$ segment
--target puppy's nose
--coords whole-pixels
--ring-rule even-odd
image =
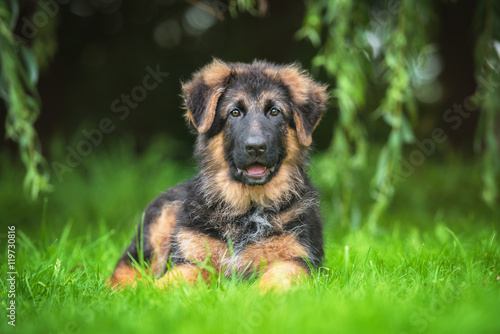
[[[253,136],[248,139],[245,144],[245,151],[246,151],[248,155],[256,157],[261,155],[266,152],[267,148],[267,146],[265,142],[265,139],[261,137]]]

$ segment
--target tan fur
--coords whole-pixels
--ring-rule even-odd
[[[280,290],[285,290],[290,288],[292,284],[302,276],[306,275],[304,268],[295,262],[291,261],[276,261],[267,267],[259,282],[259,287],[263,292],[267,291],[271,289]]]
[[[276,261],[282,261],[293,260],[299,258],[307,257],[307,249],[297,241],[295,236],[291,234],[283,234],[250,245],[245,248],[242,253],[237,256],[236,263],[236,267],[241,271],[248,267],[251,270],[260,268],[260,266],[270,264]]]
[[[296,113],[294,113],[294,119],[297,129],[298,137],[301,144],[305,146],[310,146],[312,142],[312,134],[307,132],[304,127],[302,120],[302,118]]]
[[[225,163],[224,167],[217,171],[212,179],[212,184],[206,186],[213,189],[207,189],[207,194],[214,195],[214,198],[221,198],[225,203],[229,205],[230,209],[227,213],[233,215],[239,215],[248,211],[252,203],[256,204],[263,207],[271,207],[277,205],[282,199],[287,200],[296,190],[297,183],[302,184],[303,180],[298,176],[297,167],[288,165],[282,165],[278,174],[269,182],[262,186],[250,186],[240,183],[235,182],[230,179],[227,163]]]
[[[201,133],[206,133],[210,128],[212,124],[215,117],[216,111],[216,107],[219,99],[224,90],[223,88],[218,88],[215,92],[210,99],[202,121],[199,127],[198,126],[198,131]]]
[[[290,128],[289,128],[286,135],[287,139],[287,155],[283,163],[284,164],[288,164],[295,165],[303,162],[299,160],[300,154],[302,149],[299,144],[297,135],[296,131]]]
[[[327,92],[327,86],[325,85],[320,85],[316,83],[314,83],[314,84],[311,88],[311,95],[313,99],[320,101],[324,101],[324,103],[327,103],[329,96]],[[319,123],[321,119],[321,117],[319,117],[315,124],[313,128],[313,130],[316,128]]]
[[[115,269],[111,278],[106,282],[109,287],[115,288],[119,286],[125,286],[133,284],[136,280],[140,278],[140,274],[139,274],[138,270],[123,262],[122,261]]]
[[[227,244],[204,234],[183,229],[177,235],[177,241],[179,242],[183,256],[190,261],[196,263],[204,262],[208,259],[210,259],[209,263],[214,269],[218,270],[222,269],[224,260],[230,257],[229,249]]]
[[[197,282],[198,278],[202,278],[203,280],[208,281],[209,277],[209,272],[196,266],[194,266],[187,264],[183,264],[178,266],[167,272],[164,276],[159,279],[155,281],[156,286],[160,288],[165,289],[177,286],[182,282],[193,284]]]
[[[223,136],[221,132],[209,141],[207,152],[207,172],[210,173],[210,182],[204,184],[204,193],[208,194],[208,201],[214,200],[220,198],[231,208],[228,211],[220,214],[238,215],[245,213],[253,203],[265,207],[271,207],[278,203],[291,197],[304,182],[300,176],[299,169],[297,165],[297,161],[300,149],[294,129],[288,129],[287,139],[288,141],[288,154],[278,172],[268,183],[262,186],[250,186],[237,182],[231,180],[229,168],[228,164],[224,158],[223,143]]]
[[[155,255],[152,264],[151,269],[154,274],[158,275],[162,274],[165,268],[165,263],[168,259],[167,258],[170,248],[171,238],[176,222],[176,215],[182,202],[175,202],[173,203],[169,203],[163,207],[162,212],[155,222],[152,223],[149,234],[150,236],[150,242],[154,250]]]
[[[191,95],[191,92],[197,83],[201,80],[208,86],[211,91],[211,95],[208,102],[201,122],[197,125],[194,120],[191,110],[187,108],[185,118],[201,133],[206,133],[210,128],[215,116],[217,103],[221,94],[223,93],[224,89],[223,85],[231,72],[230,68],[224,63],[216,59],[209,65],[205,67],[194,75],[192,80],[186,83],[182,87],[186,99]]]
[[[226,79],[231,73],[231,69],[223,62],[217,59],[214,59],[213,62],[204,68],[201,73],[206,84],[211,87],[218,85]]]
[[[307,101],[309,88],[315,85],[315,84],[304,71],[295,66],[290,66],[279,72],[279,76],[284,83],[290,88],[291,96],[294,101],[299,104],[305,104]]]
[[[185,114],[184,115],[185,120],[195,128],[197,129],[196,124],[194,120],[193,116],[190,110],[187,110]]]

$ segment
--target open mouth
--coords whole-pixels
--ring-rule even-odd
[[[276,165],[270,168],[258,163],[256,163],[248,166],[246,170],[242,170],[238,168],[238,172],[241,173],[248,178],[252,179],[253,180],[261,180],[265,178],[275,170]]]
[[[232,174],[234,178],[248,185],[252,186],[263,185],[270,181],[279,171],[281,165],[283,161],[279,156],[275,164],[271,166],[260,161],[255,161],[249,164],[250,165],[243,164],[239,167],[233,162],[230,163],[230,169]]]

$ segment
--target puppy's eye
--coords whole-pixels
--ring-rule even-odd
[[[271,107],[270,114],[272,116],[276,116],[280,113],[280,109],[275,107],[273,107],[272,109]]]
[[[237,117],[241,116],[241,111],[237,109],[233,109],[235,110],[230,111],[230,115],[234,117]]]

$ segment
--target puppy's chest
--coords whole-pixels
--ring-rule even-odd
[[[255,253],[254,247],[266,242],[274,236],[281,235],[283,230],[276,220],[276,216],[271,213],[257,209],[249,214],[235,219],[224,219],[220,216],[216,217],[212,216],[205,226],[209,225],[211,233],[206,234],[197,232],[193,234],[184,232],[180,233],[175,237],[180,251],[176,255],[193,262],[205,262],[208,257],[211,264],[218,269],[230,270],[233,268],[239,269],[244,268],[248,265],[249,261],[242,261],[246,253],[251,252]]]
[[[216,219],[215,225],[222,239],[230,241],[233,245],[235,251],[243,248],[248,244],[258,242],[282,232],[282,228],[277,219],[276,214],[261,209],[257,209],[248,215],[247,215],[233,219],[225,219],[222,217]]]

